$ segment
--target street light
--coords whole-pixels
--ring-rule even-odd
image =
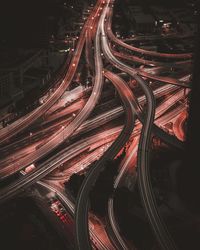
[[[63,142],[64,140],[64,130],[65,128],[62,124],[63,134]]]
[[[30,142],[29,142],[31,145],[31,138],[33,134],[31,131],[29,134]]]

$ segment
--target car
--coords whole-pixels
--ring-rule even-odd
[[[29,165],[29,166],[25,168],[25,172],[27,173],[31,172],[36,169],[35,165],[33,164]]]

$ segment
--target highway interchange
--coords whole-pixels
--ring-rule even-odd
[[[161,249],[171,250],[176,249],[176,245],[159,213],[151,182],[149,161],[153,134],[164,141],[167,145],[182,149],[184,138],[184,124],[187,117],[187,110],[186,99],[190,90],[190,80],[191,72],[183,72],[182,76],[161,76],[160,72],[172,68],[192,67],[192,53],[170,54],[144,50],[128,44],[116,37],[112,31],[112,21],[114,0],[98,0],[92,9],[81,31],[75,50],[71,51],[72,57],[69,64],[65,63],[60,70],[60,75],[56,80],[53,88],[38,107],[31,112],[13,122],[0,130],[0,150],[1,154],[0,163],[0,180],[3,181],[17,172],[20,177],[0,189],[0,205],[31,187],[38,188],[42,186],[50,193],[54,193],[74,221],[75,233],[75,247],[80,250],[99,249],[129,249],[129,245],[121,233],[114,211],[114,192],[124,180],[124,176],[131,173],[135,173],[132,177],[134,184],[136,178],[139,185],[141,199],[149,222]],[[108,200],[108,213],[106,217],[109,225],[109,230],[104,230],[104,222],[89,210],[89,195],[100,174],[104,169],[108,160],[113,160],[128,144],[129,146],[125,157],[121,163],[113,187],[113,193]],[[79,71],[79,65],[83,55],[93,80],[92,86],[79,88],[77,92],[69,89],[75,76]],[[74,173],[86,174],[75,202],[64,190],[63,183],[69,180]],[[96,107],[100,106],[102,95],[105,95],[105,85],[111,85],[121,103],[113,106],[103,105],[107,109],[99,114],[94,113]],[[125,73],[132,81],[125,81],[120,73]],[[142,91],[142,95],[136,95],[135,84]],[[120,52],[115,50],[111,43],[123,48]],[[94,225],[94,217],[101,221],[99,227]],[[167,131],[166,126],[169,122],[173,124],[171,131]],[[27,166],[34,166],[33,171],[26,171]],[[165,63],[163,59],[169,58],[174,61]],[[139,55],[148,55],[148,61]],[[142,65],[137,68],[133,67],[134,63]],[[121,120],[120,124],[116,125],[115,120]],[[64,165],[64,171],[57,170]],[[136,249],[134,245],[131,249]],[[126,54],[127,49],[130,53]],[[73,164],[69,164],[73,160]]]

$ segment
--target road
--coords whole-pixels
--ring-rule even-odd
[[[147,87],[148,85],[143,89],[145,93],[147,101],[147,109],[145,121],[142,128],[138,149],[137,167],[138,169],[138,179],[141,196],[144,207],[150,223],[152,228],[159,243],[162,249],[171,250],[176,249],[175,243],[174,243],[172,238],[167,229],[165,224],[160,216],[157,208],[155,199],[150,179],[149,162],[149,157],[151,141],[151,136],[154,119],[155,113],[155,108],[156,106],[154,100],[154,96],[150,88]]]
[[[94,165],[92,169],[90,169],[79,191],[76,203],[76,207],[75,218],[76,227],[77,245],[78,249],[91,249],[89,238],[88,227],[87,223],[88,219],[88,204],[89,194],[93,185],[95,184],[96,180],[100,173],[104,168],[105,162],[109,159],[113,159],[115,156],[125,144],[129,138],[132,132],[134,126],[135,116],[135,109],[132,103],[132,98],[133,100],[132,94],[130,90],[123,82],[118,76],[113,74],[110,72],[106,72],[107,77],[110,79],[117,89],[126,109],[126,122],[122,131],[118,137],[109,149],[105,153],[103,157]],[[108,1],[100,20],[97,32],[97,36],[96,41],[99,45],[100,31],[102,32],[102,28],[104,24],[104,20],[106,15],[110,1]]]
[[[120,70],[127,73],[129,75],[135,79],[142,89],[146,89],[145,88],[147,84],[142,77],[139,76],[137,70],[133,69],[127,65],[118,60],[112,53],[109,47],[108,39],[107,38],[104,25],[103,25],[101,31],[102,29],[101,41],[102,39],[102,49],[106,59],[114,66]],[[180,141],[176,138],[173,136],[171,136],[167,133],[166,133],[161,129],[157,126],[154,125],[153,127],[153,131],[157,136],[161,138],[170,145],[183,149],[184,147],[181,141]],[[138,105],[138,113],[136,110],[136,113],[141,122],[143,123],[143,119],[144,119],[142,115],[140,115],[139,109],[140,109]],[[135,98],[135,103],[137,102]]]
[[[134,55],[127,54],[123,52],[119,52],[112,49],[112,53],[117,57],[133,63],[145,65],[152,66],[160,66],[169,67],[180,68],[184,66],[185,65],[191,65],[191,61],[189,60],[174,62],[173,63],[163,62],[152,60],[143,59],[143,55],[141,55],[141,57]]]
[[[179,140],[184,141],[185,139],[185,131],[184,126],[186,121],[187,115],[186,111],[182,111],[184,112],[181,112],[179,116],[175,122],[173,124],[173,130],[175,134]]]
[[[37,184],[38,185],[44,187],[51,192],[55,193],[58,198],[67,211],[71,214],[72,218],[73,216],[74,218],[75,206],[74,202],[67,197],[66,193],[63,192],[57,188],[50,185],[42,181],[38,181]],[[115,250],[111,247],[113,246],[107,241],[105,241],[105,236],[103,237],[102,238],[103,234],[100,234],[96,232],[93,227],[93,225],[90,221],[90,233],[92,241],[94,246],[98,247],[98,249],[107,250]]]
[[[123,108],[122,106],[115,108],[111,110],[105,112],[105,114],[99,115],[96,120],[90,119],[83,123],[74,133],[75,135],[79,130],[81,133],[82,129],[85,129],[85,132],[89,131],[90,127],[89,128],[89,123],[91,123],[91,128],[95,128],[98,124],[103,125],[103,119],[105,122],[111,120],[111,118],[115,119],[123,113]],[[10,159],[11,162],[13,157],[16,162],[17,157],[18,159],[18,154],[21,154],[22,154],[22,150],[20,150],[21,153],[16,149],[18,148],[22,148],[31,143],[30,142],[30,135],[25,135],[24,137],[16,140],[13,143],[6,145],[0,149],[1,155],[4,160],[6,156],[5,156],[4,152],[9,154],[8,156]],[[33,133],[31,137],[32,142],[35,142],[35,140],[41,138],[41,143],[42,141],[43,136],[49,136],[48,132],[49,133],[53,133],[53,130],[57,130],[60,127],[65,124],[67,124],[72,120],[66,120],[66,117],[63,122],[54,123],[53,125],[48,125],[47,127],[47,123],[42,122],[42,123],[41,127],[37,128],[39,129]],[[172,93],[179,88],[169,85],[165,84],[167,85],[165,85],[154,90],[154,95],[156,99],[161,97],[161,96],[173,94]],[[62,112],[69,114],[69,113],[74,111],[82,107],[82,100],[79,101],[81,102],[77,102],[71,105],[63,111]],[[145,96],[138,97],[138,101],[140,105],[144,105],[145,101]],[[2,161],[0,161],[0,165],[3,167],[5,164],[4,165]],[[14,154],[12,157],[12,153],[14,153]],[[110,114],[110,119],[109,117]]]
[[[30,186],[38,180],[39,180],[47,175],[62,164],[67,161],[77,156],[81,153],[87,150],[92,146],[94,148],[97,143],[97,147],[99,147],[99,142],[104,143],[102,144],[110,143],[108,142],[113,141],[120,132],[121,131],[121,127],[114,127],[114,128],[83,139],[73,144],[72,144],[54,156],[50,158],[39,166],[36,170],[31,172],[18,180],[13,182],[9,185],[4,188],[1,189],[0,194],[0,203],[2,203],[23,191],[23,189],[24,189]]]
[[[144,207],[151,225],[159,243],[165,249],[175,249],[174,243],[169,234],[164,223],[158,213],[151,185],[149,173],[149,164],[148,160],[149,156],[149,148],[151,141],[151,132],[153,127],[155,111],[156,106],[154,100],[154,96],[152,91],[150,87],[146,84],[144,80],[138,76],[136,71],[128,66],[118,61],[112,54],[109,48],[106,36],[105,29],[104,25],[102,25],[102,41],[103,51],[108,60],[121,70],[128,73],[130,75],[138,82],[145,94],[146,98],[147,105],[147,109],[144,122],[143,123],[139,145],[138,152],[138,161],[139,183],[141,192],[141,196],[143,201]]]
[[[96,5],[86,22],[81,32],[78,43],[68,69],[67,71],[59,81],[61,83],[45,102],[39,107],[30,113],[23,117],[19,119],[15,122],[0,130],[0,143],[2,143],[6,141],[21,131],[29,126],[46,112],[53,106],[64,93],[72,81],[78,66],[78,65],[82,52],[85,41],[85,35],[87,30],[91,25],[93,21],[92,17],[96,16],[100,11],[101,6],[103,1],[99,0]],[[57,86],[58,84],[59,83],[54,84]]]
[[[99,249],[135,249],[134,245],[129,245],[122,233],[114,213],[114,203],[115,191],[125,180],[127,174],[132,180],[132,185],[136,184],[136,177],[139,184],[141,200],[146,214],[152,229],[162,249],[172,250],[177,248],[164,222],[159,213],[151,182],[149,163],[149,156],[151,148],[151,140],[153,133],[169,145],[182,149],[184,136],[183,128],[186,117],[186,99],[190,91],[191,69],[193,53],[175,54],[160,53],[134,47],[115,37],[111,28],[114,0],[98,0],[91,12],[81,31],[79,39],[69,65],[65,65],[61,68],[60,75],[53,84],[54,89],[40,107],[15,122],[0,130],[0,138],[2,145],[0,149],[2,155],[0,159],[0,180],[20,171],[23,175],[0,190],[0,205],[16,196],[34,184],[42,186],[55,194],[74,219],[77,249],[88,250],[93,246]],[[108,203],[108,212],[103,219],[94,225],[94,216],[89,210],[89,195],[108,160],[113,160],[129,143],[130,147],[120,165]],[[68,194],[57,188],[40,181],[45,178],[46,182],[57,183],[60,187],[75,173],[87,173],[79,191],[76,204],[69,198]],[[86,71],[88,76],[92,77],[92,86],[88,88],[79,87],[79,90],[66,91],[76,74],[81,75],[82,69]],[[26,175],[22,169],[34,163],[36,168]],[[130,65],[147,65],[148,67],[133,68],[120,60],[132,62]],[[83,55],[86,63],[80,70],[78,66]],[[111,43],[120,47],[123,52],[116,51],[111,47]],[[118,74],[126,74],[129,80],[127,84]],[[34,123],[33,132],[24,130]],[[133,51],[136,55],[125,55],[126,50]],[[112,102],[107,100],[111,92],[114,97]],[[124,114],[123,126],[119,118]],[[62,149],[57,148],[64,142]],[[43,122],[37,118],[44,117]],[[169,73],[167,77],[161,74]],[[108,224],[104,225],[104,218]]]
[[[96,105],[100,97],[103,84],[102,65],[102,63],[100,53],[100,47],[96,45],[95,60],[95,80],[91,95],[90,96],[87,102],[84,107],[67,127],[64,126],[56,132],[56,133],[49,137],[48,141],[45,141],[45,143],[39,147],[34,151],[33,152],[22,159],[15,163],[10,164],[9,169],[9,171],[5,168],[0,171],[0,176],[5,177],[6,177],[6,173],[11,173],[16,171],[16,168],[18,171],[31,164],[37,161],[49,153],[56,148],[70,137],[79,126],[85,121],[92,111]]]
[[[107,33],[110,39],[111,40],[115,42],[117,44],[127,49],[132,51],[137,52],[144,55],[149,55],[153,57],[167,58],[180,59],[188,59],[192,58],[193,54],[191,53],[176,54],[160,53],[158,52],[145,50],[137,47],[132,46],[115,37],[113,33],[112,34],[111,24],[110,26],[113,13],[112,7],[110,7],[110,10],[108,18],[108,33]]]
[[[11,198],[21,192],[26,188],[30,186],[38,180],[47,175],[62,164],[71,159],[72,157],[77,156],[82,152],[86,151],[92,147],[92,149],[101,145],[113,142],[122,130],[122,126],[118,126],[94,135],[83,139],[69,146],[52,157],[37,167],[36,171],[26,175],[25,178],[20,179],[1,189],[0,194],[0,203],[5,201]],[[171,111],[172,112],[166,113],[169,107],[162,104],[160,106],[156,111],[156,117],[155,122],[162,127],[170,121],[176,121],[178,116],[184,109],[185,106],[184,103]],[[87,122],[81,126],[77,132],[83,131],[88,128],[89,130],[93,125],[101,125],[101,122],[112,117],[112,113],[113,115],[117,114],[118,115],[123,113],[123,108],[119,107],[103,114],[102,116],[93,119],[92,122]],[[66,169],[61,176],[56,176],[56,179],[62,180],[68,178],[68,176],[74,172],[78,172],[82,169],[74,167],[73,165],[72,169]],[[127,159],[118,175],[116,179],[114,188],[118,185],[123,175],[127,168],[127,164],[131,164],[132,161],[129,162],[130,159]],[[132,136],[136,137],[139,135],[141,128],[141,124],[136,120],[136,127],[137,129],[133,131]],[[138,150],[136,146],[132,151],[133,157],[135,156],[134,152]],[[164,115],[161,115],[161,110]]]

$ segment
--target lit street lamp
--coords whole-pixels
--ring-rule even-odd
[[[29,134],[30,142],[31,145],[31,138],[33,134],[31,131]]]

